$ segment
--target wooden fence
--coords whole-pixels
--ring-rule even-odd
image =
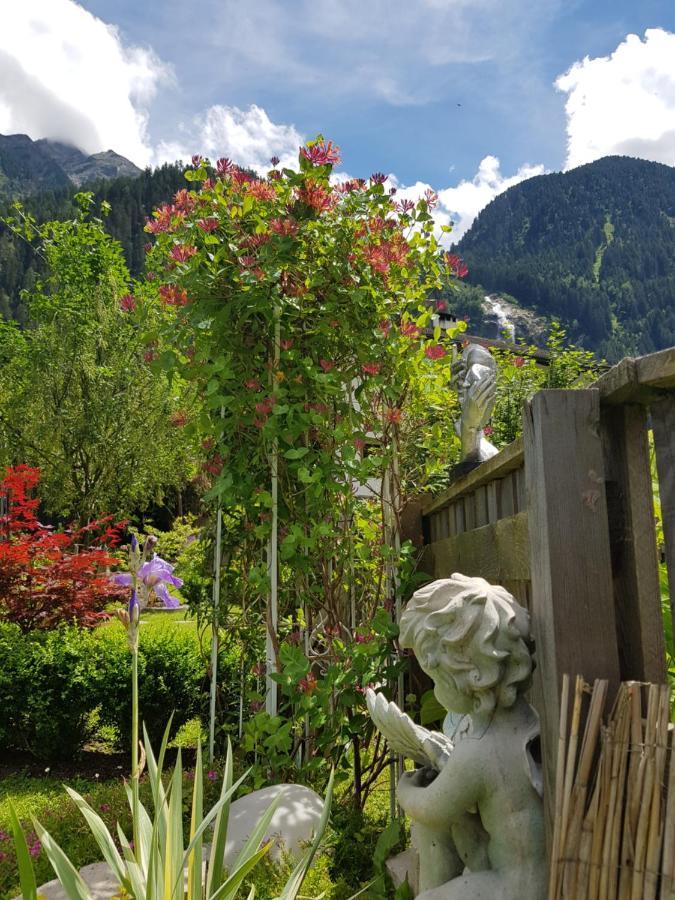
[[[540,390],[523,410],[523,437],[453,484],[443,494],[421,502],[424,548],[421,569],[437,579],[457,571],[506,586],[531,613],[536,646],[533,702],[541,718],[546,797],[553,797],[562,678],[565,673],[609,680],[611,696],[623,680],[663,683],[666,675],[650,460],[649,430],[656,456],[671,604],[675,603],[675,348],[636,359],[624,359],[587,390]],[[547,804],[549,824],[552,810]]]

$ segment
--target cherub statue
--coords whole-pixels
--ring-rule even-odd
[[[532,662],[529,646],[529,615],[504,588],[490,585],[486,580],[454,574],[451,578],[436,581],[416,592],[405,608],[400,621],[400,646],[413,649],[422,669],[433,679],[436,698],[447,711],[442,734],[420,727],[381,694],[368,690],[367,701],[372,720],[394,749],[421,766],[403,773],[398,784],[399,803],[412,821],[413,844],[419,856],[419,897],[427,900],[541,900],[546,894],[545,843],[538,744],[539,728],[538,717],[523,696],[530,682]]]
[[[461,409],[460,418],[455,426],[461,442],[461,464],[464,468],[474,466],[495,455],[498,451],[485,437],[483,430],[491,417],[496,398],[496,363],[489,351],[479,344],[469,344],[464,350],[461,356],[454,361],[452,366],[453,380],[458,392]]]

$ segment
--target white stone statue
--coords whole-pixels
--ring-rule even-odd
[[[497,373],[495,360],[488,350],[476,343],[467,345],[460,357],[453,362],[453,382],[457,389],[461,408],[460,420],[454,425],[461,442],[461,464],[471,467],[495,455],[498,451],[494,445],[486,439],[483,431],[493,413],[496,397],[496,383]]]
[[[412,821],[412,839],[419,858],[419,896],[425,900],[538,900],[546,896],[546,868],[538,717],[523,696],[532,675],[528,614],[506,590],[480,579],[457,575],[433,582],[415,593],[401,616],[400,645],[413,649],[422,669],[433,679],[436,698],[447,711],[442,734],[418,726],[392,702],[370,690],[366,696],[371,718],[394,750],[421,765],[403,774],[398,785],[399,803]]]

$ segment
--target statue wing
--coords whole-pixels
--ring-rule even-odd
[[[393,702],[389,702],[381,693],[376,693],[371,689],[367,689],[366,699],[370,716],[377,728],[387,740],[392,750],[424,766],[439,769],[452,751],[452,742],[442,734],[430,731],[418,725]]]

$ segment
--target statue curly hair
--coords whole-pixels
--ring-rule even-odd
[[[497,707],[510,708],[529,685],[533,666],[531,650],[529,615],[504,588],[491,585],[482,578],[470,578],[454,573],[451,578],[439,580],[417,591],[406,606],[400,621],[400,645],[405,648],[412,648],[423,670],[437,682],[445,678],[452,683],[456,691],[470,702],[474,712],[490,713]]]

